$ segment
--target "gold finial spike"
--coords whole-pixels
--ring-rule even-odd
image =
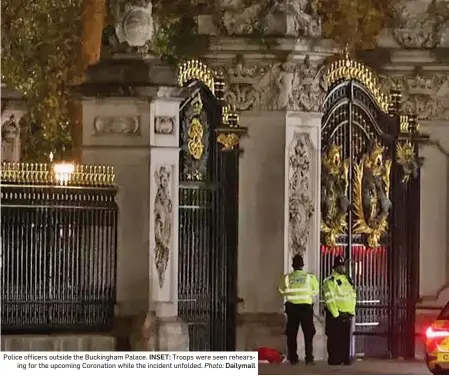
[[[27,163],[25,167],[25,180],[28,182],[33,183],[31,184],[35,183],[35,178],[34,167],[34,163]]]
[[[93,167],[92,165],[92,172],[93,176],[92,177],[95,182],[98,175],[98,166],[94,165]]]
[[[114,168],[113,166],[109,166],[108,181],[109,185],[113,185],[114,184],[115,176],[114,172]]]
[[[98,167],[98,175],[99,185],[103,185],[104,177],[103,166],[101,165],[99,166]]]
[[[41,165],[40,163],[36,163],[35,170],[36,168],[35,178],[36,176],[36,182],[37,184],[41,183]]]
[[[107,170],[106,166],[102,166],[102,185],[108,185],[107,175],[106,170]]]

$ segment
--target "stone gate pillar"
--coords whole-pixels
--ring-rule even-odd
[[[284,273],[291,272],[292,257],[297,254],[303,255],[305,264],[305,270],[315,274],[319,280],[320,266],[320,227],[321,151],[321,113],[311,112],[289,112],[286,117],[285,169],[284,220]],[[314,339],[314,353],[316,361],[326,359],[326,351],[323,321],[318,312],[318,301],[314,305],[315,315],[315,326],[317,332]],[[298,334],[298,354],[304,354],[304,342],[302,333]]]
[[[150,235],[149,250],[149,263],[151,298],[151,304],[156,314],[158,333],[157,349],[163,351],[181,351],[189,349],[187,326],[178,317],[178,241],[179,207],[178,203],[179,185],[179,114],[180,98],[155,98],[151,104],[150,143],[151,147],[150,156],[150,194],[149,231]],[[151,323],[151,317],[147,317],[147,324]]]
[[[292,257],[297,254],[303,255],[306,270],[318,275],[320,270],[319,248],[320,244],[320,160],[321,136],[320,132],[321,120],[321,113],[303,112],[288,112],[286,119],[285,177],[285,184],[284,217],[285,222],[284,231],[284,273],[291,272]]]
[[[120,319],[133,322],[139,327],[123,329],[125,337],[130,330],[137,332],[132,340],[134,349],[161,350],[188,350],[187,333],[177,319],[177,278],[178,222],[179,106],[182,99],[181,90],[177,85],[175,72],[159,64],[157,60],[143,61],[113,61],[114,66],[121,64],[121,70],[132,69],[137,75],[163,78],[167,80],[149,83],[144,87],[133,87],[133,82],[129,83],[132,93],[121,94],[118,88],[107,82],[91,82],[84,85],[83,114],[83,163],[113,165],[115,170],[117,183],[119,187],[118,199],[119,211],[117,271],[117,313]],[[111,66],[101,64],[90,68],[90,77],[107,76],[113,82],[117,79]],[[104,98],[93,98],[99,91]]]
[[[151,54],[153,27],[151,2],[145,2],[145,6],[138,6],[129,1],[111,1],[115,26],[105,31],[107,45],[102,53],[102,60],[96,65],[88,68],[86,81],[80,88],[83,98],[83,163],[114,165],[118,187],[119,221],[117,267],[117,335],[122,342],[129,342],[132,350],[160,350],[173,351],[188,350],[188,331],[177,318],[178,189],[179,139],[179,106],[185,90],[178,86],[175,69],[165,66],[158,58]]]

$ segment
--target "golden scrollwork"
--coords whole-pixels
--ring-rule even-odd
[[[220,133],[217,137],[217,142],[221,144],[223,146],[222,150],[225,151],[233,150],[239,143],[240,141],[240,137],[238,134],[234,133]]]
[[[2,184],[27,185],[53,185],[76,186],[88,186],[111,187],[115,186],[115,174],[112,166],[89,165],[63,164],[27,163],[16,163],[2,162],[0,174]],[[70,169],[64,168],[71,165]],[[63,167],[61,170],[57,167]]]
[[[240,127],[240,123],[239,116],[235,110],[236,109],[230,106],[232,105],[227,105],[222,108],[222,125],[226,127],[234,128],[238,128]]]
[[[374,142],[371,146],[369,152],[362,156],[359,163],[355,163],[354,170],[353,201],[353,209],[355,216],[355,220],[353,229],[356,234],[365,234],[368,236],[367,240],[369,247],[377,247],[383,234],[388,230],[388,218],[389,210],[392,204],[389,198],[390,186],[390,177],[392,162],[391,160],[384,160],[383,155],[385,148]]]
[[[409,131],[410,126],[409,119],[407,115],[400,115],[400,132],[403,133],[408,133]]]
[[[384,112],[388,112],[389,105],[391,100],[390,96],[381,91],[379,79],[376,73],[375,73],[368,67],[363,64],[350,59],[346,54],[345,58],[337,60],[329,65],[326,75],[329,87],[341,81],[346,80],[354,79],[365,85],[372,94],[377,104]]]
[[[419,131],[419,125],[416,120],[416,116],[400,115],[400,132],[404,134],[411,133],[413,132],[413,128],[415,131]]]
[[[209,89],[215,95],[215,86],[214,81],[215,73],[203,63],[197,60],[190,60],[178,66],[178,82],[180,86],[184,86],[193,80],[199,80],[203,82]]]
[[[229,105],[224,105],[222,109],[222,124],[225,126],[229,126],[229,118],[231,111],[231,106]]]
[[[195,160],[200,160],[203,155],[204,151],[204,145],[203,141],[204,131],[203,126],[198,118],[193,118],[191,121],[190,126],[188,130],[188,147],[189,153]]]
[[[225,151],[233,150],[238,144],[239,146],[241,134],[246,131],[240,127],[239,117],[234,108],[229,105],[225,105],[222,109],[222,126],[224,127],[218,135],[216,141],[222,145],[222,150]]]
[[[401,166],[403,173],[402,182],[407,183],[411,177],[415,178],[418,176],[419,164],[416,153],[414,147],[410,141],[405,141],[405,142],[397,144],[396,149],[396,157],[397,163]]]
[[[204,153],[204,128],[198,116],[202,114],[203,106],[201,95],[198,93],[192,100],[191,102],[193,117],[191,118],[189,127],[187,133],[188,138],[187,145],[189,154],[196,160],[200,160]]]
[[[322,162],[322,184],[321,199],[322,203],[321,214],[321,230],[325,235],[325,244],[329,246],[336,246],[336,239],[337,235],[342,234],[347,227],[347,223],[346,216],[349,205],[349,201],[347,197],[349,182],[348,178],[349,168],[349,160],[342,161],[341,156],[341,147],[333,144],[329,146]]]

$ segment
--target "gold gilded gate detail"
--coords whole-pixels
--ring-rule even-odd
[[[355,234],[364,234],[368,235],[367,242],[370,247],[377,247],[381,238],[388,230],[388,215],[392,204],[389,198],[390,188],[390,178],[392,162],[390,159],[384,160],[383,154],[386,149],[381,146],[375,141],[371,146],[369,152],[363,155],[359,163],[354,164],[353,201],[353,210],[355,217],[353,229]]]
[[[341,161],[341,147],[334,144],[330,145],[322,162],[322,173],[321,208],[322,219],[321,220],[321,231],[325,234],[325,245],[332,246],[336,245],[336,237],[347,229],[347,223],[346,216],[349,205],[349,201],[347,197],[349,183],[348,179],[349,167],[349,160]]]
[[[204,149],[203,138],[204,134],[203,127],[198,118],[193,118],[188,132],[189,141],[188,142],[188,148],[189,152],[194,159],[199,160],[203,155]]]
[[[196,98],[192,101],[193,115],[192,119],[191,119],[189,128],[187,132],[188,138],[188,149],[189,153],[194,159],[199,160],[201,159],[204,153],[204,148],[205,148],[203,139],[204,135],[204,128],[199,118],[202,112],[203,108],[203,104],[199,93]]]

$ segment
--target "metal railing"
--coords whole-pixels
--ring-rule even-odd
[[[87,166],[2,163],[1,176],[1,262],[1,328],[2,334],[107,331],[112,328],[116,293],[117,209],[115,198],[114,174],[111,167],[99,166]]]

